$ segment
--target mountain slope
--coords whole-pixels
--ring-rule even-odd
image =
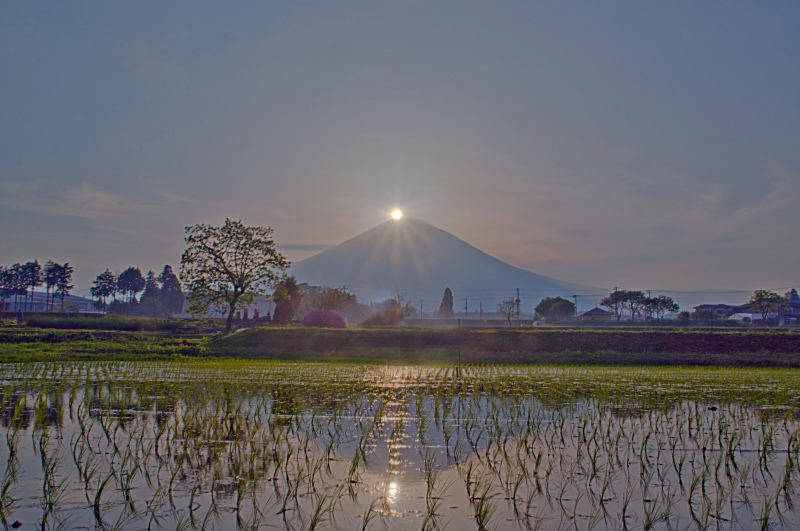
[[[433,306],[435,297],[441,298],[443,288],[450,287],[457,299],[469,298],[490,301],[514,296],[518,287],[528,301],[549,296],[570,296],[574,291],[590,289],[584,286],[555,279],[517,268],[489,255],[458,238],[419,219],[404,218],[400,220],[390,220],[341,244],[294,264],[290,271],[298,280],[312,285],[345,286],[362,300],[377,300],[401,291],[414,300],[427,297]]]

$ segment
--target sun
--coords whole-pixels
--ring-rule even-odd
[[[390,213],[393,219],[397,220],[402,218],[403,216],[403,214],[401,210],[400,209],[396,209]]]

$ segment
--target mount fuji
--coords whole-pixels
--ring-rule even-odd
[[[518,288],[527,301],[537,300],[549,296],[571,297],[574,292],[592,290],[593,288],[544,276],[512,266],[486,253],[451,234],[413,217],[385,222],[351,239],[292,265],[290,272],[298,281],[314,285],[337,287],[344,286],[362,300],[376,300],[402,293],[413,300],[426,298],[432,302],[449,286],[458,300],[468,297],[474,300],[492,301],[515,296]]]

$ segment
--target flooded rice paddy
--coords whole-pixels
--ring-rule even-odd
[[[2,402],[0,510],[4,526],[25,529],[409,529],[800,529],[800,513],[796,504],[800,474],[800,373],[790,370],[493,367],[432,368],[219,361],[183,363],[65,363],[0,365],[0,398]]]

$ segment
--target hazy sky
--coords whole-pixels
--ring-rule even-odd
[[[273,227],[285,253],[296,261],[382,223],[395,205],[518,267],[581,284],[642,289],[780,288],[800,285],[800,3],[794,2],[612,2],[433,1],[337,2],[171,2],[131,2],[3,2],[0,21],[0,264],[39,259],[73,263],[77,287],[85,289],[100,271],[136,265],[144,270],[179,265],[184,225],[221,222],[227,217]]]

